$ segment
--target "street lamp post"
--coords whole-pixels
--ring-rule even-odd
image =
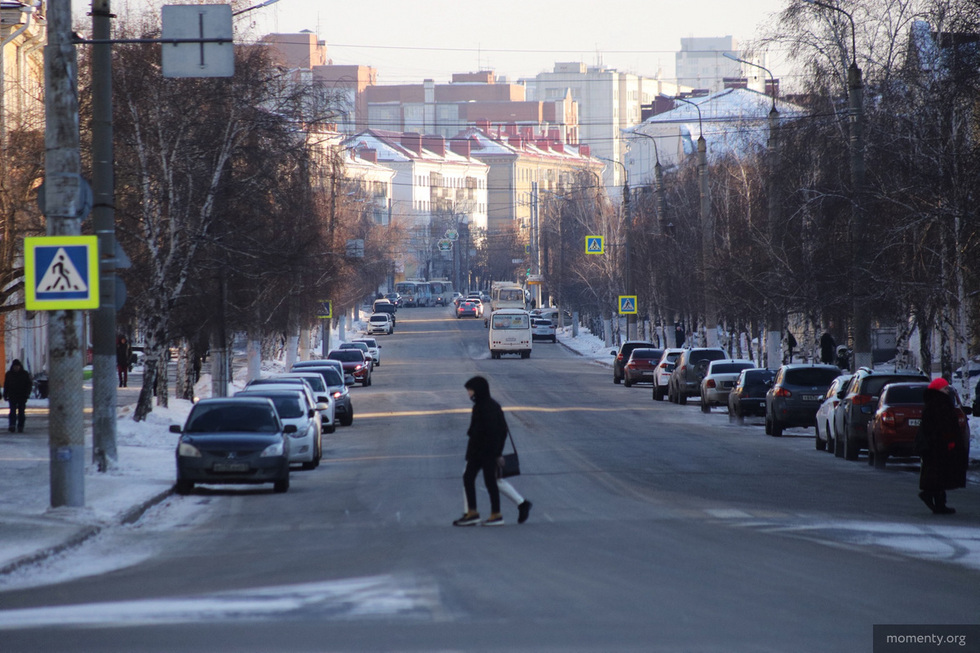
[[[854,369],[864,366],[872,367],[871,342],[871,318],[867,297],[869,283],[867,271],[862,260],[865,250],[866,222],[863,209],[865,173],[863,130],[863,88],[862,73],[857,63],[855,22],[852,15],[839,7],[814,0],[803,0],[808,3],[843,14],[850,22],[852,42],[851,59],[847,74],[848,92],[848,117],[852,198],[851,242],[852,286],[852,320],[854,351],[853,362]]]
[[[702,116],[699,105],[684,98],[677,96],[670,99],[681,101],[692,106],[697,110],[699,123],[699,138],[697,143],[698,170],[700,209],[699,214],[702,231],[701,266],[700,276],[702,280],[703,296],[703,308],[705,331],[705,344],[710,347],[718,346],[718,339],[716,326],[718,322],[717,313],[713,296],[709,289],[709,282],[708,265],[714,254],[714,227],[710,209],[710,203],[708,171],[706,152],[706,141],[703,135],[703,125]]]
[[[625,256],[625,268],[624,272],[625,282],[625,294],[630,296],[634,295],[631,262],[631,247],[632,213],[628,175],[628,171],[623,163],[614,159],[608,159],[601,157],[596,157],[602,160],[620,165],[623,169],[623,200],[625,228],[624,238]],[[627,313],[627,339],[633,340],[638,338],[637,329],[636,313]]]
[[[775,88],[775,78],[770,70],[759,64],[738,58],[726,52],[722,55],[732,60],[761,69],[769,74],[772,84],[772,106],[768,115],[769,131],[769,138],[767,146],[768,162],[768,220],[767,229],[770,246],[777,251],[782,251],[782,232],[778,228],[781,221],[780,208],[780,200],[776,175],[778,168],[779,146],[779,113],[776,107]],[[768,367],[773,368],[781,361],[781,346],[784,311],[773,298],[769,296],[766,314],[767,327],[766,346],[766,359]],[[768,266],[769,288],[775,288],[778,274],[774,266]]]
[[[654,175],[656,187],[656,205],[658,232],[665,233],[666,219],[665,194],[663,179],[663,167],[659,159],[659,153],[656,138],[648,134],[633,130],[630,135],[641,136],[650,140],[653,146],[655,154],[655,158]]]

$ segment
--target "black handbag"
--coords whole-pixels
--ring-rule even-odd
[[[503,454],[504,463],[500,471],[501,478],[507,478],[520,475],[520,465],[518,453],[511,434],[508,429],[508,439],[509,437],[513,449],[513,453]]]

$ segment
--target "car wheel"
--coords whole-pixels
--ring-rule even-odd
[[[845,435],[843,443],[843,457],[847,460],[853,461],[858,459],[859,453],[859,448],[853,440]],[[845,423],[845,434],[847,433],[848,429]]]
[[[771,435],[774,437],[782,437],[784,427],[781,422],[774,419],[771,425]]]
[[[175,484],[175,492],[179,495],[188,495],[193,491],[194,487],[194,483],[183,479],[178,479]]]
[[[706,403],[704,399],[702,397],[700,404],[700,408],[702,413],[709,413],[710,411],[710,406]]]
[[[288,474],[283,478],[275,481],[273,486],[276,493],[284,493],[288,492],[290,484],[290,480]]]
[[[816,450],[821,451],[825,450],[827,447],[827,442],[821,439],[820,434],[819,426],[815,426],[815,446]]]
[[[830,453],[835,453],[835,441],[830,429],[829,421],[826,426],[826,450]]]
[[[844,446],[835,433],[834,439],[833,450],[835,457],[842,458],[844,454]]]
[[[614,375],[613,380],[614,384],[620,384],[622,380],[614,373]]]
[[[872,463],[875,469],[885,469],[887,464],[887,454],[881,453],[874,453]]]
[[[305,471],[314,470],[317,466],[316,461],[302,462],[301,468]]]
[[[336,425],[334,424],[330,424],[330,425],[323,427],[323,432],[330,434],[334,433],[336,430]]]
[[[769,418],[767,413],[765,420],[765,434],[767,435],[771,435],[772,433],[772,422]]]
[[[623,384],[627,387],[631,387],[632,383],[630,379],[627,374],[624,378]]]
[[[353,421],[353,412],[350,412],[348,415],[341,419],[341,426],[351,426]]]
[[[686,395],[682,392],[675,393],[676,401],[678,405],[686,405],[687,399]]]
[[[662,388],[655,383],[653,390],[653,400],[657,401],[661,401],[664,397]]]
[[[557,337],[555,336],[553,336],[551,340],[553,344],[557,343]]]

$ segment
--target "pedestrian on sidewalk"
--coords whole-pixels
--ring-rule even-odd
[[[488,526],[500,525],[504,524],[500,509],[500,494],[497,482],[498,472],[503,463],[502,454],[508,430],[503,411],[499,404],[491,397],[488,382],[484,377],[476,376],[468,380],[464,385],[474,405],[472,410],[470,427],[467,432],[469,438],[466,453],[466,465],[463,476],[463,481],[467,509],[463,516],[453,522],[453,526],[468,526],[480,523],[475,486],[476,477],[482,470],[485,486],[490,497],[491,509],[490,517],[481,523]]]
[[[965,487],[967,463],[966,443],[960,428],[957,410],[950,392],[949,382],[942,378],[933,379],[923,394],[924,404],[919,428],[915,441],[915,448],[920,457],[920,487],[919,498],[936,514],[953,514],[956,510],[946,505],[947,498],[946,491]]]
[[[30,375],[18,359],[15,359],[6,373],[3,390],[3,394],[9,406],[9,431],[23,432],[25,423],[25,415],[26,403],[32,391],[32,380]]]
[[[131,348],[128,339],[123,335],[117,336],[116,348],[117,368],[119,380],[119,387],[127,387],[128,383],[128,373],[131,362]]]

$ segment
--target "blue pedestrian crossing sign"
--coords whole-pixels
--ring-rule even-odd
[[[317,319],[332,319],[332,300],[319,300],[318,304]]]
[[[619,314],[622,315],[637,314],[637,296],[633,295],[627,296],[619,296]]]
[[[25,305],[26,310],[74,310],[95,309],[99,308],[99,278],[98,241],[96,236],[48,236],[44,237],[28,237],[24,239]]]
[[[586,254],[604,254],[604,236],[592,236],[586,236]]]

